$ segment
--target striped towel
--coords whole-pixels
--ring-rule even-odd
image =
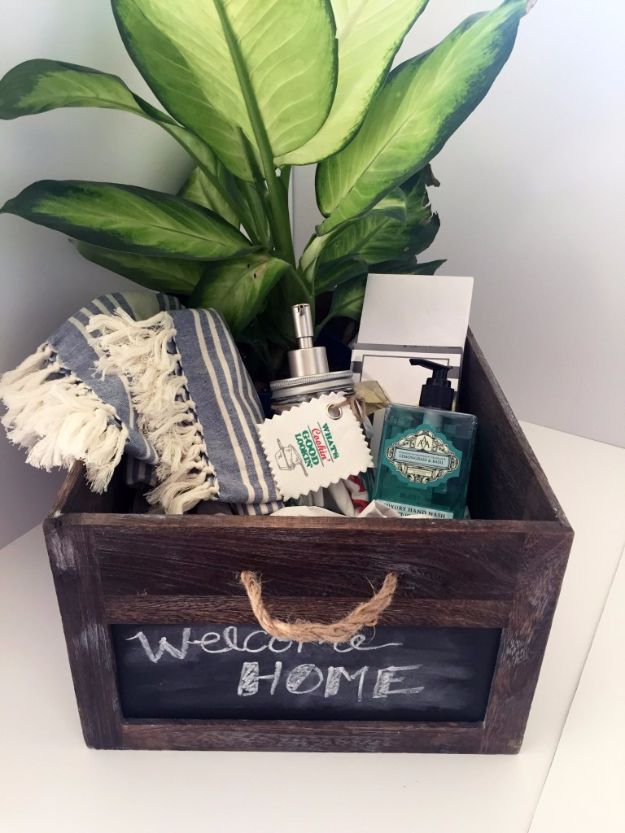
[[[2,421],[10,439],[28,449],[28,462],[40,468],[70,467],[76,459],[83,461],[90,486],[95,492],[104,492],[124,452],[129,462],[130,480],[150,483],[148,501],[170,513],[184,513],[206,499],[233,503],[239,513],[264,514],[279,508],[278,494],[258,440],[255,425],[263,420],[261,404],[227,327],[215,310],[183,310],[177,300],[161,293],[131,292],[101,296],[69,318],[36,352],[0,379],[0,398],[8,409]]]

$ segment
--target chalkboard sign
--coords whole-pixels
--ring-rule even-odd
[[[484,718],[499,645],[501,630],[493,628],[454,628],[382,627],[362,632],[343,645],[304,644],[276,639],[254,626],[204,625],[191,627],[164,625],[112,625],[120,697],[124,718],[181,719],[245,719],[479,721]]]

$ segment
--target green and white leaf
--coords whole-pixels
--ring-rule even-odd
[[[186,64],[185,59],[168,36],[160,31],[141,9],[141,4],[130,0],[117,2],[113,1],[113,9],[121,36],[131,58],[159,100],[171,114],[215,150],[226,167],[238,176],[251,181],[254,176],[239,129],[211,107],[209,94],[199,83],[193,72]]]
[[[131,92],[121,79],[116,76],[78,65],[45,59],[28,60],[12,69],[0,80],[0,119],[14,119],[22,116],[37,114],[62,107],[93,107],[122,110],[145,116],[142,106],[142,100]]]
[[[184,4],[165,0],[113,0],[113,8],[122,38],[135,63],[167,111],[213,147],[225,164],[238,176],[251,182],[254,177],[239,131],[243,133],[256,150],[260,161],[267,163],[266,155],[278,157],[303,144],[320,129],[329,111],[336,83],[337,62],[334,23],[329,0],[271,0],[185,0]]]
[[[358,218],[347,221],[339,228],[325,235],[314,235],[305,248],[300,259],[300,268],[308,285],[310,285],[311,293],[317,294],[321,291],[316,284],[316,272],[317,264],[330,260],[332,258],[326,255],[326,251],[341,234],[346,233],[345,240],[357,240],[357,234],[349,234],[350,226],[359,222]],[[375,207],[375,219],[380,224],[384,218],[392,218],[401,222],[406,222],[408,208],[406,195],[400,188],[396,188],[384,197]],[[356,251],[355,247],[349,250],[346,245],[342,254],[335,257],[341,257]]]
[[[10,70],[0,81],[0,118],[9,120],[28,115],[34,115],[60,108],[73,108],[92,107],[125,111],[154,121],[169,131],[201,163],[207,159],[213,167],[214,155],[208,147],[166,115],[132,92],[119,77],[90,68],[46,59],[35,59],[23,63]]]
[[[13,119],[23,116],[37,114],[60,108],[75,108],[92,107],[125,111],[152,121],[168,132],[190,155],[203,169],[205,176],[205,190],[212,192],[210,207],[238,227],[240,221],[233,197],[229,194],[223,167],[209,146],[168,116],[131,91],[119,77],[86,67],[44,58],[25,62],[10,70],[0,81],[0,119]]]
[[[425,53],[400,65],[391,75],[375,99],[357,135],[344,149],[318,166],[316,183],[319,206],[326,218],[319,230],[324,234],[349,219],[365,212],[386,193],[430,162],[453,133],[483,99],[509,56],[513,46],[520,18],[525,12],[526,0],[508,0],[492,11],[469,17],[437,46]]]
[[[371,263],[389,258],[402,252],[404,242],[401,238],[405,225],[382,214],[372,211],[342,230],[329,242],[322,255],[321,263],[335,262],[356,253],[360,254],[364,260]]]
[[[207,265],[201,261],[156,257],[115,251],[82,242],[77,242],[77,251],[86,259],[125,277],[146,288],[170,294],[186,296],[190,295],[198,283]]]
[[[392,61],[406,34],[427,4],[428,0],[332,0],[338,44],[338,77],[336,91],[329,115],[322,127],[307,143],[279,158],[277,163],[308,164],[323,159],[337,152],[348,142],[358,128],[374,95],[385,78]]]
[[[209,211],[183,199],[138,187],[81,181],[40,181],[28,187],[0,209],[0,213],[9,213],[62,232],[76,239],[114,250],[166,257],[204,260],[234,257],[252,249],[245,237],[224,220]]]
[[[241,334],[249,323],[262,311],[266,303],[268,294],[280,279],[292,272],[293,267],[285,261],[260,253],[255,253],[247,257],[226,262],[222,264],[209,264],[190,299],[190,306],[204,308],[214,308],[220,312],[228,324],[235,337]]]
[[[375,205],[374,209],[376,213],[401,222],[407,221],[408,217],[408,207],[407,196],[403,189],[398,187],[388,193]]]
[[[369,264],[390,260],[402,259],[414,263],[414,257],[431,245],[441,225],[438,216],[432,212],[426,184],[434,181],[429,167],[411,178],[399,188],[395,189],[369,212],[328,235],[329,241],[323,249],[319,258],[319,267],[326,265],[325,273],[332,264],[357,255]],[[320,268],[315,280],[316,287],[320,277]],[[399,208],[395,214],[392,209],[395,204]]]

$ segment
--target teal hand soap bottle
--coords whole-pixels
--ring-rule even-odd
[[[454,392],[447,377],[449,367],[423,359],[410,359],[411,364],[418,364],[431,370],[432,375],[423,386],[418,407],[394,404],[386,409],[380,445],[374,493],[374,498],[399,512],[403,516],[422,514],[441,519],[463,518],[465,514],[466,500],[477,422],[476,416],[451,411],[454,397]]]

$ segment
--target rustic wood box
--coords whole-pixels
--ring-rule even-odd
[[[478,415],[479,428],[469,501],[472,520],[372,520],[188,516],[182,517],[130,514],[132,497],[118,479],[103,497],[88,493],[79,465],[69,474],[44,529],[62,617],[85,742],[95,748],[157,749],[452,752],[479,753],[515,753],[520,748],[572,540],[573,533],[478,346],[470,334],[465,355],[460,410]],[[247,715],[197,719],[127,717],[123,710],[114,635],[115,626],[254,625],[254,617],[238,578],[243,569],[261,573],[268,605],[277,615],[330,621],[371,595],[371,586],[378,588],[389,570],[398,574],[397,594],[379,624],[389,628],[453,629],[449,633],[497,631],[497,644],[483,714],[473,720],[395,719],[392,711],[379,719],[362,719],[360,714],[309,720],[304,709],[300,717],[251,719]]]

